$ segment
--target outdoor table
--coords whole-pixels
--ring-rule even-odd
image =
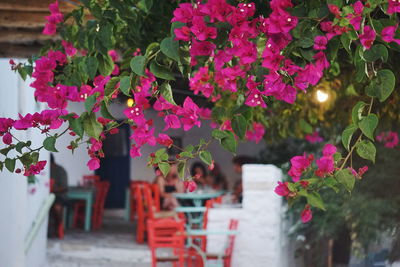
[[[225,249],[225,247],[223,248],[223,252],[219,255],[217,263],[207,263],[207,257],[206,252],[202,250],[199,246],[193,243],[193,239],[197,237],[203,236],[214,235],[236,235],[240,232],[239,231],[233,230],[226,230],[212,229],[208,230],[194,229],[189,229],[184,233],[188,238],[188,242],[186,246],[189,248],[191,248],[195,249],[198,254],[202,257],[202,260],[204,264],[203,266],[206,267],[223,267],[223,257]]]
[[[215,198],[224,194],[226,192],[222,191],[194,191],[196,192],[188,193],[173,193],[173,195],[176,199],[181,200],[192,200],[195,207],[201,207],[204,200]]]
[[[84,227],[85,231],[90,231],[91,225],[91,221],[92,209],[95,192],[95,188],[93,187],[87,187],[76,186],[72,187],[68,187],[67,197],[71,200],[84,200],[86,205],[85,212],[85,225]],[[70,226],[71,224],[72,218],[71,213],[72,215],[72,210],[70,210],[69,223]]]
[[[186,229],[190,229],[193,225],[198,225],[200,228],[203,221],[203,214],[206,210],[206,208],[204,207],[177,207],[176,206],[175,211],[179,213],[180,212],[185,213],[187,217]],[[198,216],[193,216],[194,214],[192,213],[200,213],[200,215]]]

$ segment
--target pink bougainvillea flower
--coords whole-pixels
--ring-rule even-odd
[[[134,129],[133,133],[130,137],[130,139],[134,139],[134,140],[138,146],[143,146],[141,145],[147,144],[153,146],[157,145],[156,144],[156,139],[154,136],[154,128],[148,129],[146,128],[148,127],[142,126],[144,127],[139,127],[135,129]]]
[[[8,132],[4,134],[2,138],[4,144],[9,145],[12,143],[12,135]]]
[[[316,160],[316,165],[317,163],[318,168],[315,173],[316,175],[320,177],[324,177],[328,174],[331,174],[334,170],[334,162],[333,157],[329,156],[324,156],[319,159]]]
[[[265,129],[263,125],[262,124],[257,122],[253,122],[253,129],[246,132],[246,139],[250,141],[254,141],[258,144],[262,139],[263,138],[265,133]]]
[[[181,121],[182,122],[184,131],[186,131],[190,130],[193,126],[197,126],[200,127],[201,123],[198,116],[199,108],[193,101],[190,97],[186,97],[185,101],[184,99],[183,107],[177,110],[177,115],[182,116]]]
[[[134,145],[131,146],[130,153],[130,157],[134,158],[136,157],[140,157],[142,155],[140,149],[140,147],[139,147],[134,144]]]
[[[75,55],[77,53],[77,49],[73,46],[73,44],[64,40],[61,41],[61,42],[67,56],[71,56],[71,57]]]
[[[399,2],[396,0],[388,0],[388,5],[387,14],[400,13],[400,2]]]
[[[198,56],[210,56],[214,54],[214,51],[216,47],[216,45],[208,41],[197,41],[194,39],[192,39],[192,44],[190,49],[190,53],[191,57]]]
[[[359,31],[361,26],[362,17],[360,16],[355,16],[350,18],[350,23],[356,31]]]
[[[267,107],[263,99],[262,100],[262,95],[260,91],[256,89],[250,91],[246,99],[245,104],[248,106],[254,107],[256,106],[260,106],[264,108],[266,108]]]
[[[326,37],[324,36],[316,36],[314,40],[314,44],[313,48],[316,50],[325,50],[326,48],[327,43],[328,41]]]
[[[374,41],[376,37],[376,34],[372,27],[368,25],[367,24],[364,28],[364,30],[363,34],[359,35],[360,42],[361,42],[363,46],[367,49],[370,49],[373,44]]]
[[[30,165],[28,169],[25,169],[24,176],[30,176],[38,174],[45,168],[47,161],[39,161],[35,164]]]
[[[301,220],[304,224],[305,223],[309,222],[312,218],[312,213],[311,209],[309,205],[308,206],[307,204],[301,213]]]
[[[274,191],[277,195],[282,196],[287,196],[290,192],[290,191],[287,185],[289,183],[287,182],[282,182],[278,181],[278,186],[275,187]]]
[[[189,23],[192,21],[193,15],[193,7],[191,3],[182,3],[177,6],[179,7],[175,9],[173,13],[174,16],[171,22],[175,22],[178,21],[184,23]]]
[[[102,143],[101,141],[94,138],[90,138],[90,142],[91,146],[90,145],[89,151],[94,152],[95,152],[99,151],[102,147]]]
[[[95,170],[99,168],[100,168],[100,159],[96,157],[91,158],[88,162],[87,165],[90,171],[91,170]]]
[[[165,124],[164,131],[168,130],[170,128],[175,129],[179,129],[181,127],[181,123],[177,115],[172,114],[168,114],[170,115],[165,116],[164,120]]]
[[[364,6],[360,0],[358,1],[352,5],[353,7],[354,13],[357,15],[362,15],[362,14],[364,7]]]
[[[311,134],[306,134],[305,136],[305,140],[312,144],[318,143],[323,141],[323,139],[320,135],[319,137],[319,132],[317,131],[315,131]]]
[[[376,140],[385,144],[385,147],[389,148],[393,148],[397,146],[399,142],[399,140],[398,133],[396,132],[391,131],[387,132],[383,132],[379,134],[376,138]]]
[[[396,30],[397,30],[397,25],[395,26],[388,26],[383,29],[381,33],[382,40],[389,43],[391,42],[395,42],[400,45],[400,39],[396,39],[394,38]]]
[[[196,182],[192,180],[188,181],[186,181],[184,182],[184,186],[187,191],[192,192],[196,190],[197,186]]]
[[[50,23],[46,23],[44,28],[42,32],[42,34],[47,35],[54,35],[56,32],[56,24]]]
[[[167,135],[162,133],[161,132],[156,140],[158,144],[159,143],[161,145],[168,147],[168,148],[172,146],[173,142],[173,140]]]
[[[191,31],[196,37],[199,41],[204,41],[208,39],[215,39],[217,36],[217,29],[214,27],[207,27],[207,26],[204,21],[204,18],[200,16],[195,16],[193,19],[193,26],[189,28]]]
[[[170,109],[175,106],[174,105],[165,100],[165,98],[161,96],[155,101],[157,102],[154,102],[153,107],[156,111],[161,111]]]
[[[8,132],[9,129],[13,126],[14,122],[15,121],[9,118],[0,118],[0,136],[7,132]]]
[[[337,148],[334,145],[330,144],[326,144],[323,149],[322,154],[323,152],[323,156],[330,157],[328,156],[332,156],[337,152]]]
[[[338,6],[332,4],[328,4],[328,7],[330,11],[333,15],[335,15],[336,18],[338,18],[342,15],[341,14],[340,10]]]
[[[190,32],[191,34],[190,28],[186,26],[182,26],[184,27],[174,29],[175,36],[176,36],[175,40],[179,40],[186,41],[186,42],[190,41],[191,37]]]
[[[295,182],[299,181],[302,174],[311,164],[313,160],[313,155],[311,154],[307,156],[305,152],[303,155],[294,157],[290,160],[291,164],[291,168],[288,173],[292,178],[293,181]]]
[[[208,67],[201,67],[198,72],[196,72],[189,82],[190,89],[193,90],[196,95],[201,91],[203,95],[207,97],[211,96],[214,90],[214,88],[209,82],[211,79],[211,74],[210,76]]]
[[[25,130],[32,127],[33,126],[32,115],[28,113],[24,116],[23,117],[20,113],[19,116],[19,120],[16,120],[13,125],[14,128],[18,130]]]
[[[119,56],[117,51],[115,50],[111,50],[109,51],[108,52],[108,56],[109,54],[114,62],[119,61]]]

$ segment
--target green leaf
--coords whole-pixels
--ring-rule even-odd
[[[167,176],[170,170],[170,166],[169,163],[164,162],[160,162],[159,164],[158,162],[158,166],[165,177]]]
[[[173,37],[168,37],[164,39],[163,39],[160,45],[161,52],[167,56],[168,57],[178,62],[180,61],[179,52],[179,41],[175,41]]]
[[[342,44],[345,49],[349,54],[350,56],[351,54],[351,42],[352,42],[350,38],[345,34],[342,34],[340,38]]]
[[[163,96],[165,100],[174,105],[176,105],[176,101],[175,103],[173,96],[172,89],[169,83],[165,82],[160,87],[160,92],[162,96]]]
[[[137,5],[137,7],[146,13],[149,13],[153,5],[153,0],[140,0]]]
[[[160,65],[155,61],[152,61],[150,65],[150,70],[156,77],[167,80],[175,80],[174,76],[173,75],[167,67]]]
[[[212,132],[212,137],[216,139],[220,140],[226,137],[226,133],[223,131],[218,129],[214,129]]]
[[[321,197],[319,193],[315,192],[310,192],[312,193],[308,193],[306,196],[308,204],[312,206],[320,209],[325,210],[325,207]]]
[[[299,121],[300,127],[302,130],[304,132],[308,134],[309,134],[313,133],[313,129],[312,126],[303,119],[302,119]]]
[[[386,47],[384,45],[380,44],[377,44],[373,46],[368,50],[365,50],[363,54],[364,59],[367,61],[372,62],[377,60],[380,59],[384,62],[386,62],[388,58],[388,51]]]
[[[144,71],[146,63],[146,58],[143,56],[136,56],[131,60],[130,64],[130,68],[131,66],[132,71],[138,75],[143,76],[145,76],[145,72]]]
[[[342,143],[344,147],[348,150],[349,150],[350,143],[353,135],[354,133],[358,128],[355,124],[350,124],[352,125],[347,126],[345,130],[343,131],[341,139],[342,139]]]
[[[182,27],[186,25],[186,24],[183,23],[178,21],[176,21],[172,23],[171,26],[170,33],[171,35],[175,36],[174,34],[174,30]]]
[[[4,163],[0,161],[0,172],[3,171]]]
[[[26,142],[18,142],[15,147],[16,151],[19,151],[17,152],[22,153],[22,149],[25,147],[27,147],[31,145],[33,143],[30,141]]]
[[[339,188],[337,186],[338,183],[337,180],[332,177],[328,177],[323,180],[325,185],[330,188],[334,190],[337,194],[339,192]]]
[[[88,97],[87,98],[84,104],[86,109],[88,112],[92,112],[92,110],[94,106],[96,103],[97,98],[97,94],[94,94]]]
[[[352,120],[355,125],[358,125],[359,122],[362,118],[362,114],[363,110],[366,105],[363,101],[360,101],[353,107],[352,112]]]
[[[352,174],[350,170],[346,168],[346,169],[339,170],[339,171],[335,173],[335,176],[338,182],[341,183],[350,193],[354,187],[355,182],[355,178]]]
[[[177,165],[177,169],[179,177],[182,179],[184,178],[185,174],[186,161],[179,161]]]
[[[77,117],[79,118],[72,118],[68,119],[69,123],[69,127],[71,128],[73,132],[75,132],[78,136],[83,137],[84,131],[84,130],[81,117]]]
[[[199,156],[202,161],[208,165],[211,165],[212,163],[212,157],[210,152],[205,150],[199,153]]]
[[[101,75],[105,77],[110,75],[114,69],[114,63],[110,55],[103,55],[99,54],[97,57],[98,63],[98,69]]]
[[[243,115],[237,115],[233,117],[232,122],[232,128],[236,135],[241,139],[242,139],[245,137],[247,128],[247,122]]]
[[[51,152],[57,152],[59,151],[55,148],[56,138],[51,136],[49,137],[47,137],[43,142],[43,147],[47,150]]]
[[[4,156],[8,156],[6,155],[8,154],[10,150],[14,149],[16,147],[13,145],[11,145],[7,147],[0,150],[0,153],[4,155]]]
[[[301,38],[298,42],[297,42],[300,47],[303,48],[308,48],[314,45],[314,40],[312,38],[306,37]]]
[[[100,110],[102,116],[107,119],[114,120],[116,119],[111,115],[111,114],[108,109],[108,107],[106,103],[104,102],[106,101],[102,101],[101,103]]]
[[[5,160],[5,167],[11,172],[13,172],[15,168],[16,160],[17,159],[13,159],[7,158]]]
[[[99,64],[98,60],[94,57],[91,56],[87,57],[86,56],[84,63],[85,61],[85,70],[91,80],[93,80],[93,79],[96,75]]]
[[[229,131],[225,131],[226,136],[221,140],[221,145],[227,150],[235,154],[236,152],[237,147],[237,143],[233,133]]]
[[[124,76],[120,77],[120,87],[119,87],[120,89],[125,95],[130,96],[130,93],[131,81],[129,76]]]
[[[371,162],[375,163],[376,151],[375,145],[372,142],[368,140],[364,140],[357,143],[356,148],[357,154],[361,157],[368,160],[373,161]]]
[[[157,51],[159,50],[160,44],[158,42],[154,42],[150,44],[149,44],[146,49],[145,56],[146,58],[147,56],[147,58],[153,54]]]
[[[375,97],[376,97],[382,102],[384,101],[390,96],[394,89],[395,83],[395,76],[392,71],[387,69],[379,70],[376,76],[366,88],[366,92],[368,96]]]
[[[378,119],[377,115],[373,114],[369,114],[368,116],[363,118],[359,123],[359,126],[364,135],[366,135],[369,139],[374,140],[374,132],[378,124]]]
[[[103,128],[102,124],[98,122],[95,114],[93,113],[91,113],[89,114],[83,118],[83,126],[84,130],[87,134],[87,135],[96,139],[98,139],[103,129]]]
[[[115,87],[120,80],[120,77],[114,77],[112,78],[111,78],[108,82],[105,87],[105,91],[104,92],[105,96],[109,96],[114,92],[115,88]]]

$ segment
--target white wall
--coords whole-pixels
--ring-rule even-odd
[[[32,191],[32,185],[28,187],[27,178],[20,174],[10,173],[5,170],[0,174],[0,266],[15,267],[27,266],[32,267],[39,267],[45,262],[46,248],[47,222],[43,224],[37,237],[32,244],[31,249],[26,255],[24,251],[25,238],[36,216],[37,212],[48,195],[48,170],[46,169],[43,174],[37,176],[38,181],[34,186],[35,192]],[[0,88],[0,117],[6,117],[17,118],[18,113],[24,114],[28,112],[34,112],[38,110],[39,106],[34,102],[33,93],[33,89],[28,87],[30,81],[24,82],[14,73],[10,70],[10,66],[7,59],[0,59],[0,78],[2,82]],[[35,133],[31,131],[17,131],[16,136],[22,140],[31,140],[34,145],[41,144],[43,139],[39,133]],[[40,160],[48,160],[48,152],[41,153]],[[0,148],[4,147],[1,141]]]

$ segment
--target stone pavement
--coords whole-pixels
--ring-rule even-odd
[[[47,263],[42,267],[146,267],[151,266],[150,250],[148,248],[147,244],[137,244],[135,241],[135,226],[131,223],[126,222],[121,218],[109,217],[104,219],[104,223],[101,230],[86,232],[82,230],[72,229],[68,229],[63,240],[52,238],[48,239]],[[156,266],[163,267],[172,266],[172,264],[163,263]]]

